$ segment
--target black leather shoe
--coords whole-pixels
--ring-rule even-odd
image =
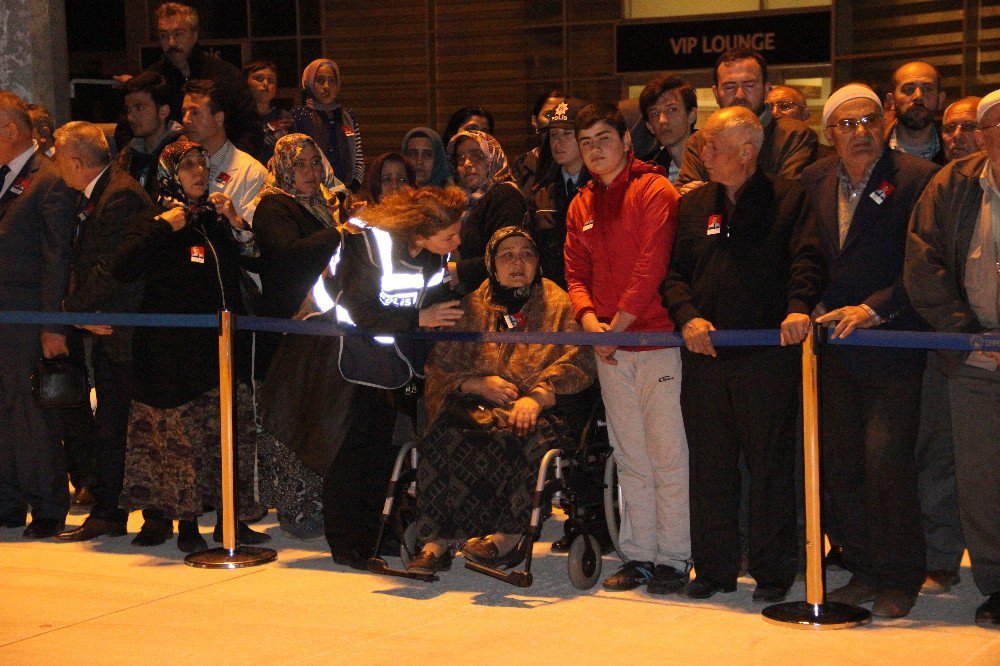
[[[259,532],[252,529],[244,523],[239,522],[237,532],[237,541],[242,544],[247,545],[254,545],[264,543],[271,540],[271,536],[265,532]],[[213,534],[213,542],[222,543],[222,522],[216,524]]]
[[[363,571],[368,571],[367,562],[367,558],[353,550],[341,552],[332,552],[332,558],[335,563],[339,565],[348,567],[352,569]],[[398,548],[395,554],[398,556]]]
[[[53,537],[64,531],[66,521],[58,519],[51,519],[35,518],[31,522],[21,535],[28,539],[43,539]]]
[[[167,519],[161,519],[151,518],[146,519],[139,532],[131,541],[131,545],[142,547],[152,547],[160,545],[170,540],[173,534],[173,524],[171,520]]]
[[[60,533],[56,538],[61,541],[66,542],[74,542],[87,541],[105,535],[116,537],[125,535],[127,531],[126,524],[117,522],[105,520],[91,516],[89,516],[82,525],[74,529]]]
[[[776,583],[763,583],[757,585],[753,593],[752,598],[754,602],[765,603],[777,603],[785,600],[789,590],[789,586]]]
[[[26,516],[17,517],[8,516],[6,517],[0,517],[0,528],[6,528],[11,529],[23,527],[26,525]]]
[[[449,571],[452,565],[453,555],[449,550],[440,555],[426,551],[422,551],[417,556],[410,561],[406,568],[406,572],[422,574],[434,574],[443,571]]]
[[[845,562],[845,552],[842,546],[834,545],[826,554],[823,559],[823,564],[824,568],[830,567],[845,570],[847,569]]]
[[[978,607],[975,614],[975,622],[978,624],[991,625],[1000,625],[1000,591],[989,596],[986,602]]]
[[[551,544],[551,552],[560,553],[565,553],[569,552],[572,539],[568,536],[562,536]]]
[[[707,599],[719,592],[729,593],[736,591],[736,584],[730,584],[726,585],[714,582],[700,576],[690,581],[680,590],[678,595],[693,599]]]
[[[657,564],[654,568],[654,573],[653,577],[647,584],[646,589],[647,593],[664,595],[678,592],[689,582],[689,575],[688,571],[681,571],[671,566],[663,564]]]
[[[483,538],[470,540],[462,549],[462,553],[468,560],[493,568],[514,568],[524,560],[524,556],[519,548],[520,542],[516,543],[512,548],[501,556],[498,547],[489,536]]]
[[[190,553],[208,549],[208,545],[207,541],[198,529],[197,521],[193,520],[178,520],[178,531],[177,546],[180,551],[186,553]]]
[[[652,562],[631,560],[623,565],[620,569],[604,580],[602,584],[603,588],[610,591],[628,591],[647,584],[653,578],[655,567]]]

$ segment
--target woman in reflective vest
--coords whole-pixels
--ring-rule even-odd
[[[362,570],[374,546],[384,493],[394,459],[394,450],[390,447],[395,421],[394,399],[385,388],[396,388],[409,382],[412,376],[423,376],[423,355],[412,342],[390,334],[452,325],[462,313],[447,283],[444,269],[449,254],[457,248],[465,196],[458,187],[407,189],[382,199],[381,203],[359,213],[363,226],[359,233],[347,235],[342,246],[314,288],[307,302],[315,311],[329,312],[339,324],[385,334],[375,338],[350,335],[337,339],[340,366],[345,378],[355,384],[347,430],[343,443],[324,479],[325,532],[335,561]]]

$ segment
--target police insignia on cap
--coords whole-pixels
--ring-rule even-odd
[[[557,121],[568,121],[568,104],[564,101],[559,104],[556,108],[553,114],[552,120]]]

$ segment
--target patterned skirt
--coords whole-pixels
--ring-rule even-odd
[[[280,522],[284,525],[295,525],[311,518],[322,522],[323,514],[322,496],[323,490],[323,478],[303,463],[295,453],[264,430],[260,428],[258,435],[259,485],[260,501],[266,506],[275,508]]]
[[[555,413],[544,413],[539,417],[535,431],[521,437],[508,430],[489,430],[469,429],[451,414],[443,413],[432,425],[419,446],[420,458],[417,473],[416,521],[418,546],[437,539],[462,540],[497,532],[517,534],[527,530],[539,462],[547,450],[564,445],[560,434],[566,430],[563,420]]]
[[[221,454],[219,389],[216,388],[181,406],[174,408],[156,408],[133,400],[130,414],[123,489],[119,504],[123,510],[151,509],[160,510],[169,519],[194,519],[205,511],[221,506]],[[249,387],[240,384],[237,391],[237,435],[241,454],[253,455],[256,438],[252,398]],[[241,472],[237,485],[240,508],[245,509],[253,504],[253,476]]]

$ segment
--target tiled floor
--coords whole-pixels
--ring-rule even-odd
[[[521,590],[464,569],[460,562],[435,585],[351,571],[334,565],[322,540],[301,543],[281,534],[271,513],[261,526],[276,538],[269,544],[279,551],[277,563],[227,572],[186,567],[173,543],[145,551],[131,546],[127,538],[108,538],[85,544],[21,541],[16,530],[0,530],[0,664],[289,664],[446,663],[478,664],[509,663],[574,664],[643,663],[720,664],[963,664],[1000,665],[1000,631],[977,627],[970,621],[981,598],[966,567],[954,594],[921,598],[909,617],[850,630],[806,631],[767,624],[751,600],[752,580],[742,580],[738,591],[703,603],[631,592],[577,591],[568,582],[565,556],[549,553],[549,542],[559,533],[556,521],[547,523],[544,542],[536,547],[535,585]],[[846,573],[831,573],[832,586],[846,582]],[[803,583],[796,583],[791,597],[804,599]],[[130,530],[136,532],[142,519],[133,513]],[[618,562],[606,557],[604,563],[607,572]]]

